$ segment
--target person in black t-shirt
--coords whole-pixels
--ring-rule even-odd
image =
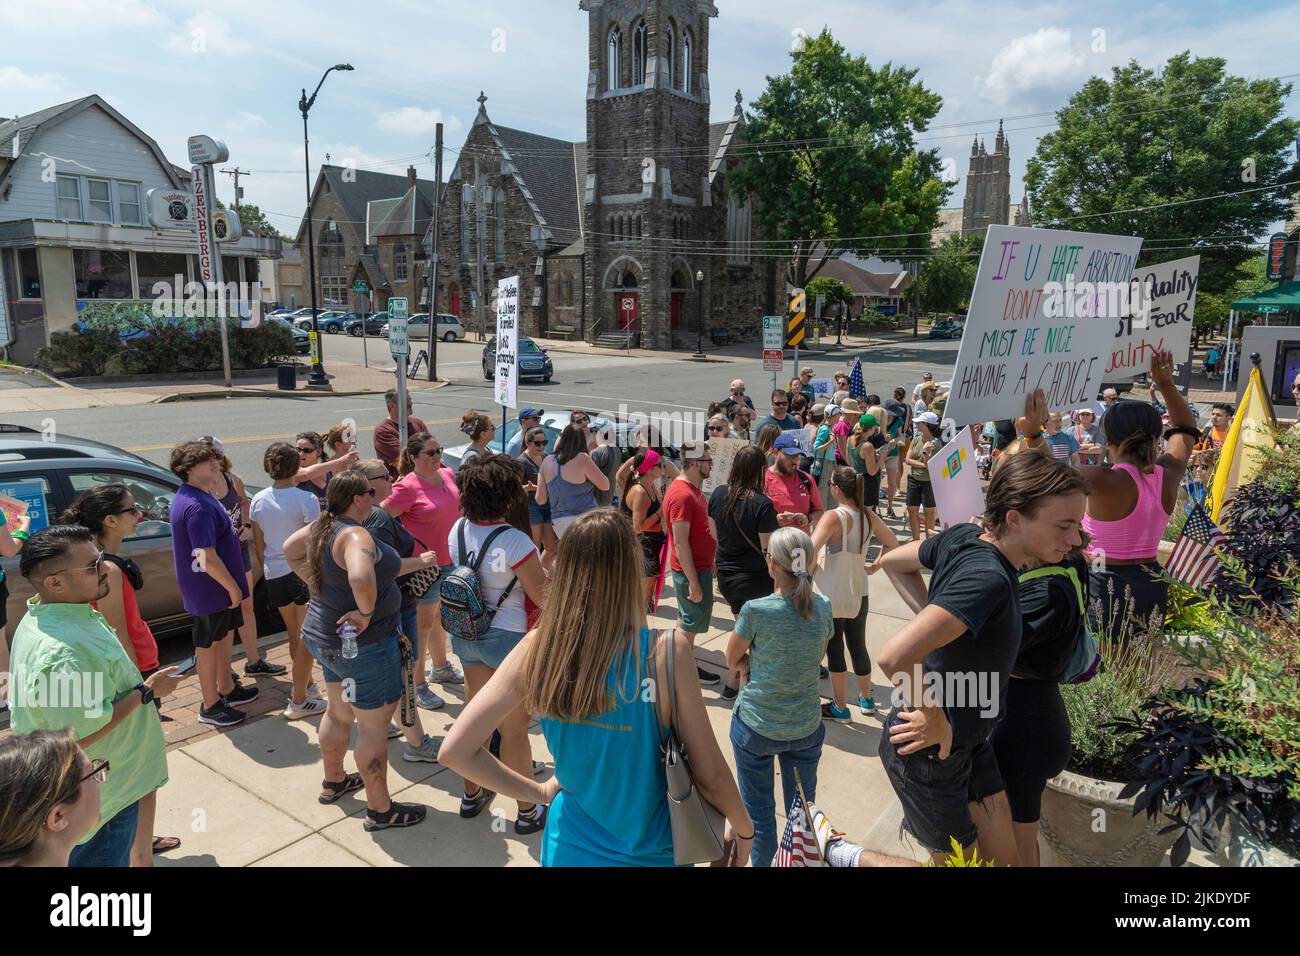
[[[1070,725],[1059,686],[1086,622],[1088,567],[1081,553],[1075,551],[1061,563],[1043,568],[1055,573],[1034,575],[1020,583],[1019,593],[1022,618],[1022,640],[1007,689],[1005,713],[996,726],[990,739],[1006,789],[1021,866],[1039,866],[1038,837],[1042,793],[1048,781],[1065,769],[1071,753]]]
[[[756,445],[748,445],[736,453],[727,485],[714,488],[708,503],[709,514],[717,528],[716,576],[719,590],[736,616],[746,601],[773,594],[774,581],[768,571],[765,553],[769,536],[779,527],[775,506],[763,492],[766,457]],[[731,674],[722,689],[724,699],[734,699],[738,691],[736,675]]]
[[[882,736],[879,754],[904,808],[904,824],[941,865],[946,860],[953,838],[964,848],[978,842],[981,857],[1014,866],[1019,860],[1005,789],[988,738],[1004,707],[1007,684],[1020,647],[1022,624],[1017,569],[1029,563],[1056,563],[1079,546],[1086,487],[1076,472],[1061,462],[1034,454],[1013,457],[994,475],[987,492],[984,530],[973,524],[957,525],[924,542],[913,542],[886,555],[880,563],[917,616],[884,645],[878,663],[896,689],[886,736]],[[921,571],[933,571],[928,590]]]

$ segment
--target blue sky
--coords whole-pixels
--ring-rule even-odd
[[[433,122],[445,121],[447,146],[461,146],[483,88],[495,122],[567,139],[585,137],[586,19],[575,0],[486,0],[470,5],[439,0],[220,0],[0,0],[0,112],[12,117],[95,91],[156,139],[172,161],[185,164],[185,138],[200,131],[227,141],[234,164],[254,172],[244,183],[245,199],[266,209],[281,229],[292,234],[303,209],[301,121],[295,105],[303,85],[311,92],[326,66],[351,61],[355,72],[331,74],[311,115],[313,169],[329,153],[331,160],[401,174],[409,163],[430,178]],[[986,2],[883,3],[872,0],[715,0],[721,14],[712,25],[710,82],[715,121],[730,116],[738,87],[748,103],[760,93],[768,74],[786,72],[794,38],[828,26],[847,47],[873,61],[915,66],[923,83],[943,96],[946,105],[925,140],[953,160],[958,179],[948,205],[959,205],[971,140],[976,133],[992,140],[999,117],[1006,116],[1013,161],[1013,199],[1019,200],[1025,160],[1051,125],[1051,115],[1086,78],[1133,58],[1154,68],[1179,50],[1226,57],[1230,71],[1253,78],[1300,72],[1295,29],[1300,3],[1258,0],[1245,4],[1200,0],[1152,4],[1099,0],[1087,4]],[[232,184],[223,176],[218,195],[231,200]],[[1288,104],[1293,115],[1300,113],[1299,93]]]

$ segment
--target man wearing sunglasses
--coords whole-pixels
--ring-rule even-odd
[[[110,590],[102,556],[89,529],[75,525],[55,525],[32,535],[21,554],[20,571],[36,591],[16,629],[13,642],[13,732],[71,728],[93,763],[112,762],[113,773],[101,788],[100,820],[70,855],[69,866],[128,866],[137,825],[139,800],[168,782],[164,735],[152,700],[170,695],[180,682],[175,667],[162,668],[144,680],[103,616],[91,607],[91,602],[104,598]]]
[[[397,464],[401,449],[399,445],[399,420],[397,391],[394,387],[385,393],[387,417],[374,428],[373,441],[376,455],[387,467],[392,478],[397,478]],[[411,414],[414,406],[409,392],[406,397],[407,435],[411,436],[428,430],[424,422]]]
[[[772,413],[760,421],[753,431],[757,436],[767,424],[774,424],[782,431],[794,430],[802,428],[802,424],[789,413],[790,398],[784,390],[776,389],[771,393],[771,401]]]
[[[545,413],[544,409],[531,406],[527,406],[519,410],[517,418],[519,427],[505,447],[505,455],[516,459],[523,451],[523,440],[529,429],[540,426],[541,418]]]
[[[736,405],[743,405],[752,411],[754,407],[753,401],[745,392],[745,384],[743,380],[738,379],[731,381],[728,397],[722,401],[723,411],[727,418],[731,420]]]

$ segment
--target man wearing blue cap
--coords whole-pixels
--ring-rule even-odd
[[[810,533],[823,509],[821,498],[815,483],[808,474],[799,470],[801,451],[795,432],[787,431],[778,436],[773,445],[773,463],[765,472],[764,492],[774,505],[780,526],[797,526]]]
[[[519,430],[512,436],[505,449],[505,455],[516,459],[522,451],[522,444],[524,436],[529,429],[540,425],[541,416],[545,414],[544,409],[528,406],[521,409],[518,414]]]

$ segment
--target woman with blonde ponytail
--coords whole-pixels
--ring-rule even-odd
[[[851,713],[847,705],[847,671],[844,649],[847,645],[859,691],[858,704],[864,717],[875,712],[871,662],[866,645],[866,622],[869,606],[866,576],[877,569],[878,564],[866,568],[866,557],[873,535],[882,543],[882,556],[900,545],[896,536],[864,499],[865,477],[842,465],[832,474],[831,493],[835,506],[823,514],[812,536],[817,588],[833,603],[834,633],[826,649],[834,701],[822,705],[823,719],[851,722]],[[829,556],[843,553],[862,556],[843,561],[844,567],[829,568]],[[854,607],[854,613],[841,616],[845,603]],[[824,549],[828,557],[826,562],[819,560]]]
[[[830,601],[813,591],[813,543],[806,533],[793,526],[773,531],[766,549],[766,562],[775,590],[771,595],[748,601],[741,609],[727,644],[727,664],[744,678],[734,708],[730,734],[742,800],[756,827],[750,863],[763,867],[770,866],[777,848],[772,759],[780,760],[784,807],[789,808],[796,791],[794,775],[798,771],[807,800],[815,800],[818,767],[825,730],[820,714],[819,664],[834,630]]]

